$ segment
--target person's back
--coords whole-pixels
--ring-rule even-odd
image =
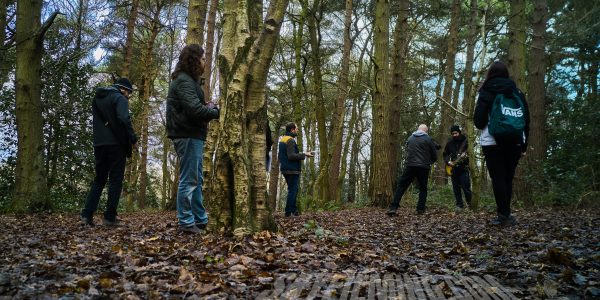
[[[406,165],[408,166],[428,168],[431,166],[430,165],[436,161],[436,146],[432,139],[425,131],[421,130],[417,130],[411,134],[407,141],[407,152]]]

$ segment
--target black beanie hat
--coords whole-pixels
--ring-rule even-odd
[[[458,132],[459,134],[462,133],[459,125],[452,125],[450,128],[450,133],[454,132]]]
[[[123,77],[123,78],[118,79],[114,84],[117,88],[122,88],[129,91],[129,92],[133,92],[133,88],[131,83],[129,80],[129,79]]]

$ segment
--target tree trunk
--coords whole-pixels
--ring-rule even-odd
[[[468,147],[469,167],[472,181],[473,191],[479,186],[479,176],[472,176],[477,174],[477,169],[476,158],[474,150],[474,146],[476,142],[476,137],[473,118],[475,103],[475,95],[473,87],[473,71],[475,47],[477,39],[477,27],[478,13],[477,0],[470,0],[470,17],[468,27],[467,41],[466,60],[463,79],[464,83],[463,97],[464,105],[464,112],[467,117],[464,123],[465,134],[468,139]],[[478,207],[480,196],[480,192],[474,192],[470,205],[473,210]]]
[[[392,144],[390,152],[390,159],[393,163],[391,164],[392,184],[392,188],[396,185],[398,170],[400,165],[399,152],[402,141],[400,135],[401,130],[404,129],[400,115],[404,100],[405,88],[407,84],[406,79],[407,59],[410,36],[408,21],[409,6],[410,4],[408,0],[402,0],[399,4],[399,10],[394,33],[393,63],[392,72],[392,81],[391,85],[392,97],[390,104],[389,110],[394,117],[390,117],[390,123],[389,127],[390,133],[390,140]]]
[[[188,18],[187,29],[186,44],[196,44],[203,45],[204,41],[204,32],[206,16],[208,4],[208,0],[189,0],[188,7]]]
[[[206,101],[211,101],[212,97],[212,90],[211,79],[214,53],[215,27],[215,23],[218,1],[219,0],[211,0],[208,13],[207,24],[207,32],[205,52],[205,59],[206,63],[203,77],[204,81],[203,87]]]
[[[348,81],[350,61],[350,54],[352,47],[352,41],[350,35],[352,16],[352,0],[346,0],[345,13],[342,60],[338,84],[338,93],[335,105],[332,123],[332,127],[331,131],[333,136],[332,141],[333,141],[331,159],[329,166],[329,192],[328,199],[336,203],[340,203],[342,186],[338,184],[340,180],[340,167],[341,161],[343,140],[345,111],[345,103],[348,96]]]
[[[16,36],[16,72],[15,76],[16,100],[16,122],[18,142],[17,147],[17,157],[15,175],[15,188],[11,206],[11,211],[19,213],[49,209],[51,205],[48,195],[44,163],[43,124],[41,96],[41,61],[44,49],[43,44],[44,35],[56,17],[57,11],[42,25],[41,20],[42,0],[18,0],[17,5]]]
[[[269,179],[269,201],[268,205],[274,212],[276,209],[278,188],[279,173],[280,174],[279,170],[278,149],[278,142],[274,142],[271,151],[272,156],[271,161],[271,165]],[[278,135],[275,140],[273,141],[278,141]]]
[[[327,165],[330,160],[328,135],[326,123],[326,105],[323,93],[322,62],[321,51],[321,42],[320,23],[322,12],[321,0],[315,0],[311,8],[306,0],[301,0],[304,9],[309,12],[307,18],[308,22],[309,38],[311,49],[311,60],[313,72],[313,83],[315,102],[315,113],[317,125],[317,131],[319,147],[319,174],[317,178],[313,195],[314,200],[318,203],[324,203],[329,195],[329,180],[327,174],[329,170]]]
[[[129,77],[129,72],[133,51],[133,47],[135,27],[135,22],[136,24],[140,0],[132,0],[132,6],[129,15],[127,23],[127,37],[125,43],[124,56],[123,67],[122,65],[121,76],[124,77]]]
[[[234,235],[239,236],[253,231],[265,229],[275,229],[266,195],[265,150],[266,101],[264,91],[268,72],[288,0],[278,0],[272,1],[265,20],[264,29],[258,38],[251,37],[249,27],[248,2],[242,1],[226,0],[224,4],[223,25],[224,30],[223,47],[220,57],[221,91],[223,102],[218,140],[214,176],[207,181],[211,186],[211,195],[218,204],[219,208],[215,222],[219,228],[229,231],[233,230]]]
[[[8,24],[7,15],[7,10],[10,0],[0,0],[0,62],[0,87],[8,79],[8,75],[11,69],[11,65],[9,64],[8,53],[8,47],[6,39],[6,29]]]
[[[305,17],[307,8],[303,6],[301,14],[298,19],[298,23],[296,26],[296,22],[292,22],[294,34],[294,82],[295,82],[292,94],[292,115],[297,126],[301,126],[303,117],[302,106],[302,98],[304,87],[304,75],[302,71],[302,56],[303,36]],[[299,149],[303,149],[303,141],[302,134],[299,134],[297,138],[297,142]]]
[[[508,61],[507,66],[511,77],[515,82],[519,88],[526,92],[527,88],[527,84],[525,76],[526,64],[525,66],[526,38],[526,0],[510,0],[510,16],[508,22],[508,38],[509,42],[508,55]]]
[[[460,23],[461,7],[461,2],[458,0],[453,0],[450,25],[449,29],[444,78],[444,86],[442,95],[443,101],[440,103],[441,107],[440,111],[441,113],[440,122],[437,134],[437,142],[444,147],[447,141],[450,136],[449,129],[453,120],[452,117],[453,112],[449,105],[450,104],[453,90],[455,67],[455,61],[458,44],[458,35]],[[436,182],[446,182],[445,163],[442,155],[438,155],[438,171],[433,173],[438,177]]]
[[[528,178],[522,184],[518,183],[523,191],[527,190],[531,190],[532,184],[538,184],[536,190],[543,189],[543,178],[542,169],[543,163],[546,157],[546,113],[545,84],[546,64],[545,41],[547,18],[547,0],[535,0],[535,7],[532,18],[532,24],[533,34],[530,52],[529,65],[529,97],[528,102],[530,113],[530,131],[528,145],[527,154],[524,158],[524,167]],[[521,199],[527,203],[532,203],[531,193],[524,192],[520,194]]]
[[[375,82],[373,100],[373,150],[371,155],[373,160],[372,182],[371,183],[373,187],[371,197],[371,201],[374,206],[385,207],[391,203],[392,195],[392,180],[391,165],[396,162],[391,160],[390,153],[393,144],[390,140],[389,129],[390,120],[391,115],[389,109],[389,22],[389,2],[386,0],[376,0],[375,14],[374,51]]]

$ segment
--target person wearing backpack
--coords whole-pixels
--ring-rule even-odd
[[[492,181],[493,191],[497,206],[497,217],[488,224],[495,226],[504,226],[517,224],[511,213],[511,204],[513,180],[519,159],[526,152],[530,117],[528,106],[524,95],[517,87],[514,81],[509,78],[508,68],[501,62],[497,61],[492,64],[480,89],[474,115],[474,123],[477,128],[482,130],[480,140],[486,163]]]

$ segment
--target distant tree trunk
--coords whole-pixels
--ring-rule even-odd
[[[399,133],[403,130],[401,115],[401,110],[404,101],[407,82],[406,81],[407,59],[410,36],[408,21],[410,4],[408,0],[401,0],[399,3],[399,10],[394,33],[394,41],[392,65],[391,99],[389,110],[391,114],[389,127],[391,147],[390,154],[392,181],[392,188],[396,185],[398,170],[400,164],[399,153],[402,141]]]
[[[519,88],[526,92],[527,88],[527,84],[525,76],[526,64],[525,66],[526,38],[526,16],[525,12],[526,8],[526,0],[510,0],[510,17],[508,21],[508,38],[509,42],[508,55],[508,61],[507,65],[511,77],[515,82]]]
[[[188,16],[187,31],[186,44],[196,44],[203,45],[204,41],[204,33],[206,16],[208,4],[208,0],[189,0],[188,7]]]
[[[129,77],[130,67],[133,51],[134,34],[135,30],[135,24],[137,20],[139,5],[140,0],[132,0],[132,6],[128,17],[127,26],[127,37],[125,43],[124,56],[123,67],[122,65],[121,76],[124,77]]]
[[[441,107],[440,112],[441,112],[440,123],[436,136],[441,146],[444,147],[450,134],[449,129],[451,125],[453,112],[449,105],[451,101],[454,80],[455,66],[455,61],[458,45],[458,35],[460,23],[461,9],[461,1],[457,0],[453,0],[452,4],[451,19],[449,28],[445,70],[444,75],[444,86],[442,95],[443,101],[440,103]],[[445,163],[442,155],[438,155],[438,171],[436,172],[438,177],[436,182],[446,182]]]
[[[478,11],[477,0],[470,0],[470,17],[468,27],[467,41],[466,60],[464,74],[464,91],[463,89],[464,112],[467,117],[464,125],[465,133],[468,139],[468,146],[469,168],[471,173],[473,197],[470,204],[473,209],[478,207],[480,196],[479,189],[479,176],[472,176],[478,174],[477,169],[476,158],[474,150],[474,146],[476,142],[476,137],[473,119],[475,100],[473,77],[474,53],[477,39],[477,29]]]
[[[518,183],[523,191],[520,195],[522,200],[528,203],[532,203],[532,195],[525,190],[531,190],[532,184],[538,184],[536,190],[542,189],[543,176],[542,171],[543,163],[546,157],[546,113],[545,85],[546,63],[545,42],[547,19],[547,0],[536,0],[532,20],[532,24],[533,34],[529,58],[529,82],[528,103],[530,111],[530,131],[528,145],[527,154],[524,158],[523,164],[526,169],[525,171],[532,180],[524,180]]]
[[[284,14],[289,0],[273,0],[268,10],[263,30],[257,38],[250,35],[248,9],[248,3],[243,1],[227,0],[224,2],[223,27],[224,31],[223,48],[220,55],[221,93],[223,100],[219,141],[217,145],[216,162],[214,177],[206,180],[210,187],[211,198],[220,208],[216,213],[216,226],[226,231],[232,231],[237,237],[253,231],[265,229],[274,229],[274,224],[266,196],[265,150],[266,101],[264,92],[268,71],[275,49]]]
[[[319,163],[319,172],[314,189],[313,198],[318,203],[324,203],[329,195],[329,180],[327,174],[329,170],[328,165],[330,158],[330,153],[326,120],[326,105],[323,93],[322,58],[320,46],[321,46],[321,37],[320,26],[321,16],[323,13],[321,0],[315,0],[311,8],[307,0],[300,1],[307,12],[307,21],[311,51],[310,53],[313,72],[313,83],[315,102],[315,113],[320,156]]]
[[[373,187],[371,197],[372,206],[385,207],[391,203],[393,190],[392,183],[391,165],[395,163],[390,156],[391,148],[393,144],[390,140],[389,129],[389,119],[391,115],[389,111],[389,25],[390,18],[389,13],[389,2],[386,0],[376,0],[375,5],[374,46],[374,54],[375,84],[373,94],[373,150],[371,155],[373,160],[373,170],[371,183]]]
[[[292,22],[294,35],[294,84],[294,88],[292,92],[292,109],[293,121],[299,126],[301,126],[303,117],[302,106],[302,98],[304,87],[304,75],[302,69],[302,55],[303,37],[305,17],[307,8],[303,6],[302,11],[297,22]],[[303,149],[303,138],[301,133],[297,138],[297,142],[299,149]]]
[[[342,60],[338,83],[338,93],[335,105],[332,123],[332,139],[333,143],[332,147],[331,160],[328,173],[329,177],[329,200],[340,204],[340,200],[342,187],[339,183],[340,179],[340,168],[343,144],[342,141],[344,131],[345,103],[348,96],[348,81],[350,61],[350,54],[352,47],[352,41],[350,35],[352,16],[352,0],[346,0],[345,13]]]
[[[15,174],[15,188],[11,206],[12,212],[23,213],[29,211],[37,211],[51,208],[51,202],[48,196],[44,163],[43,124],[41,96],[41,61],[44,49],[43,45],[44,35],[54,20],[58,12],[51,15],[45,23],[41,25],[42,0],[18,0],[17,5],[16,36],[16,72],[15,76],[16,102],[16,122],[18,142],[17,147],[17,158]]]
[[[6,39],[7,18],[7,10],[8,6],[11,1],[7,0],[0,0],[0,62],[0,87],[8,79],[8,75],[10,71],[11,67],[9,63],[8,56],[8,47]]]

